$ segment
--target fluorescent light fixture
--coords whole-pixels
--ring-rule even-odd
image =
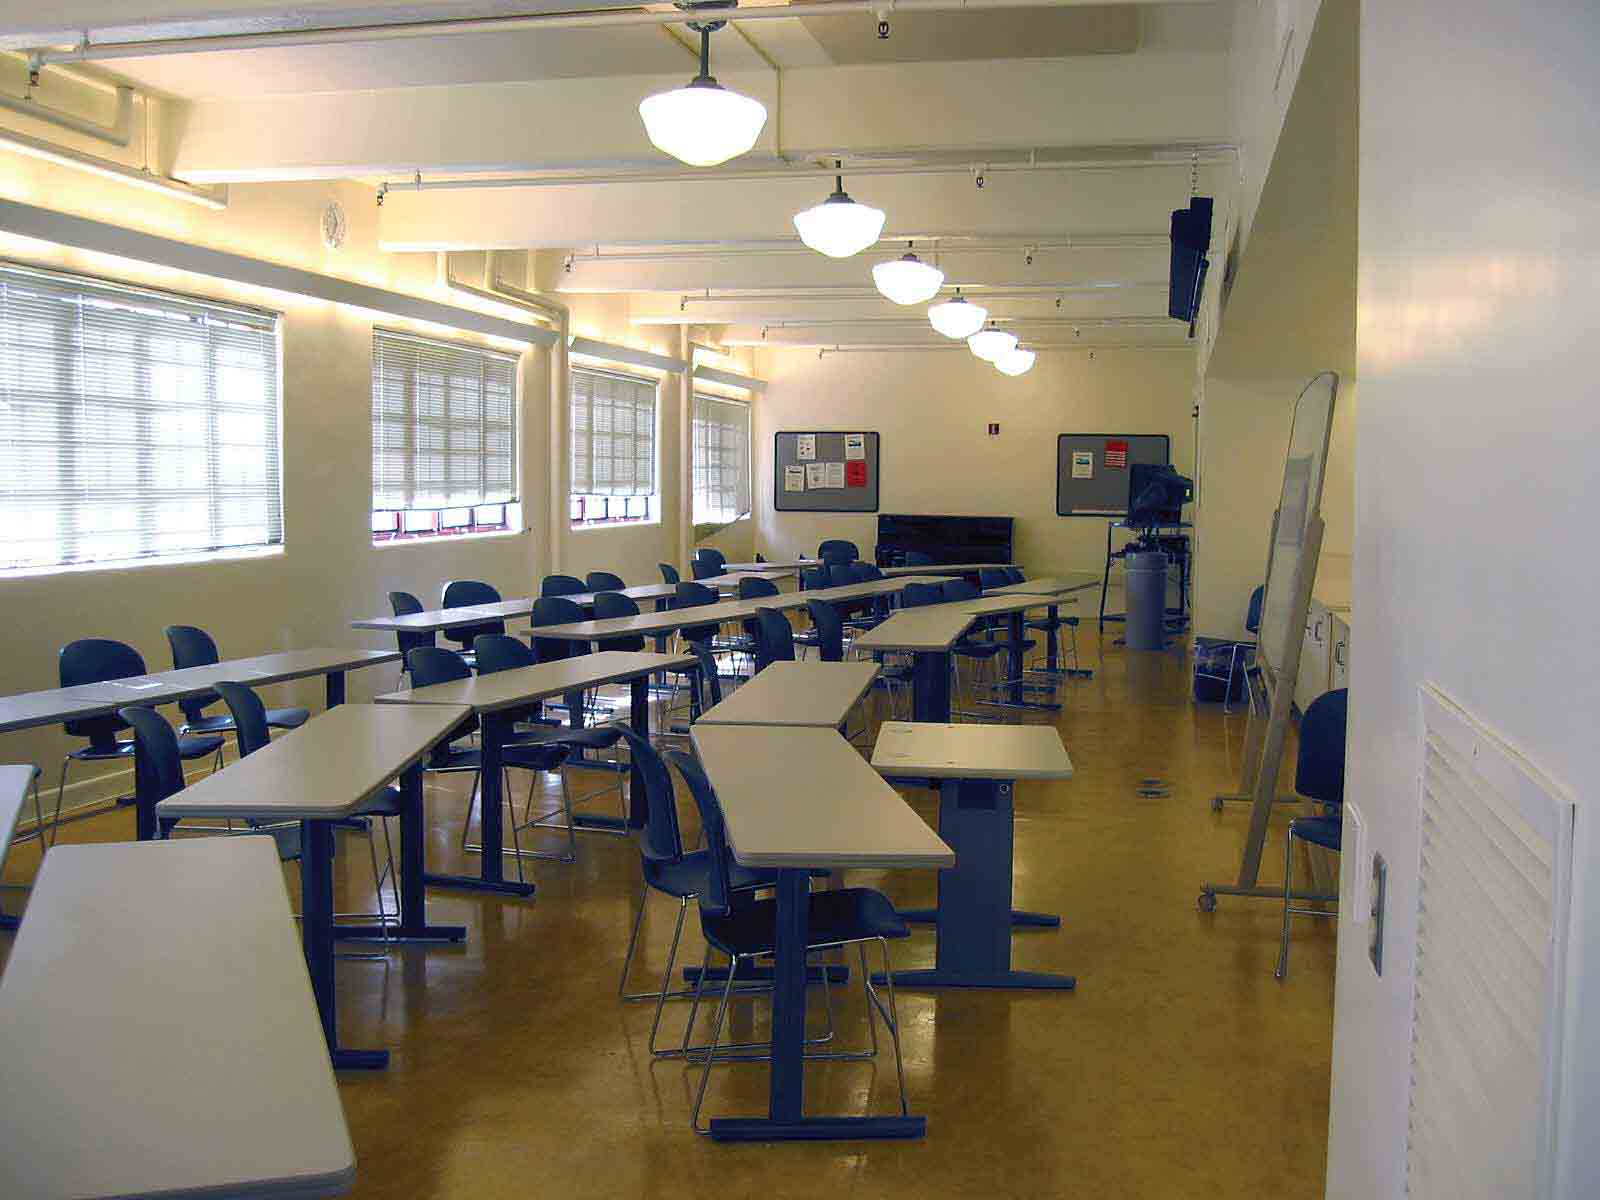
[[[700,380],[704,380],[753,393],[763,393],[767,386],[766,381],[736,373],[715,368],[699,363],[693,370],[693,378]]]
[[[884,211],[853,201],[843,189],[842,176],[836,175],[836,189],[823,203],[796,214],[793,223],[803,243],[812,249],[832,258],[848,258],[875,244],[881,235],[886,217]],[[836,161],[836,168],[842,164]]]
[[[709,36],[712,28],[720,28],[720,22],[701,29],[701,71],[687,86],[649,96],[638,105],[649,141],[661,151],[690,166],[712,167],[752,150],[764,127],[768,113],[759,101],[722,87],[709,73]]]
[[[632,347],[610,343],[581,336],[575,335],[569,338],[569,350],[573,354],[601,361],[637,366],[670,373],[685,372],[690,365],[683,360]]]
[[[1036,352],[1019,346],[999,355],[993,363],[1001,373],[1010,376],[1020,376],[1031,370],[1036,360]]]
[[[872,270],[875,287],[884,297],[899,305],[912,305],[932,299],[938,292],[944,281],[944,272],[926,263],[908,249],[908,253],[897,259],[876,264]]]
[[[988,316],[987,309],[966,300],[957,287],[954,299],[931,306],[928,310],[928,317],[934,329],[944,336],[953,339],[966,339],[982,328]]]
[[[1018,340],[1015,334],[996,328],[992,325],[973,334],[967,339],[969,347],[974,355],[992,363],[997,362],[1000,356],[1017,348]]]
[[[215,190],[197,188],[187,184],[64,147],[21,133],[9,130],[0,130],[0,148],[9,149],[34,158],[93,174],[97,176],[220,211],[227,207],[227,192],[225,187]]]

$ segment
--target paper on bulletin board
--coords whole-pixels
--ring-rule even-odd
[[[805,470],[803,466],[797,465],[789,465],[784,467],[784,491],[788,493],[801,493],[805,491]]]
[[[845,485],[852,488],[863,488],[867,486],[868,480],[868,474],[867,463],[863,460],[854,460],[845,462]]]
[[[826,487],[826,473],[827,464],[816,462],[808,462],[804,464],[805,474],[805,484],[807,489],[820,489]]]
[[[1105,444],[1104,465],[1109,470],[1125,470],[1128,466],[1129,443],[1125,440],[1108,439]]]
[[[1093,479],[1094,456],[1092,451],[1072,451],[1071,478],[1076,479]]]
[[[845,446],[845,458],[852,461],[865,459],[865,435],[861,433],[847,433],[844,440]]]
[[[826,471],[826,487],[842,489],[845,485],[845,464],[841,461],[831,461],[824,464]]]
[[[815,460],[816,456],[816,434],[799,434],[797,438],[797,443],[796,458],[803,461]]]

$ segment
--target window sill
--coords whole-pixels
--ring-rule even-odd
[[[594,524],[569,525],[571,533],[585,533],[604,532],[637,528],[658,527],[662,524],[659,518]]]
[[[281,557],[286,552],[283,545],[170,556],[153,556],[148,558],[34,567],[23,567],[0,570],[0,580],[47,577],[57,575],[79,575],[96,572],[115,572],[218,563],[240,562]]]
[[[405,547],[410,547],[451,545],[468,542],[521,537],[528,533],[527,529],[520,530],[500,530],[474,533],[401,538],[381,541],[373,541],[370,547],[376,550],[387,550]]]

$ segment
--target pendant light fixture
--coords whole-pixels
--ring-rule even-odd
[[[944,272],[924,262],[910,249],[912,243],[908,242],[908,252],[900,258],[876,264],[872,270],[875,286],[884,297],[899,305],[912,305],[932,299],[943,284]]]
[[[992,363],[997,363],[1000,356],[1012,351],[1017,347],[1018,339],[1015,334],[1002,330],[991,324],[971,335],[967,340],[969,347],[976,356]]]
[[[1001,373],[1010,376],[1020,376],[1031,370],[1036,360],[1036,351],[1018,346],[1001,354],[994,360],[994,364]]]
[[[638,108],[651,144],[687,165],[702,167],[715,166],[752,149],[766,124],[767,112],[759,101],[722,87],[709,72],[709,36],[726,22],[712,21],[688,25],[700,33],[700,73],[684,87],[647,96]]]
[[[836,175],[836,189],[823,203],[796,214],[793,223],[803,243],[814,250],[833,258],[849,258],[876,243],[882,233],[886,214],[881,210],[853,201],[843,189],[841,175]],[[836,159],[836,170],[842,168],[842,162]]]
[[[958,287],[953,299],[932,306],[927,310],[930,322],[935,330],[944,336],[953,339],[966,339],[982,328],[988,316],[987,309],[965,300]]]

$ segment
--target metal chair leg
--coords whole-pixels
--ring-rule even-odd
[[[49,847],[53,848],[59,836],[59,826],[64,794],[64,789],[72,759],[70,755],[63,758],[58,789],[58,793],[50,829]]]
[[[879,942],[882,952],[888,995],[889,1012],[886,1019],[889,1028],[894,1049],[900,1096],[901,1116],[909,1115],[908,1097],[901,1045],[900,1028],[891,960],[887,940],[880,937]],[[870,988],[870,977],[864,975]]]
[[[1286,977],[1288,962],[1290,927],[1292,848],[1294,837],[1294,823],[1291,819],[1285,839],[1285,859],[1283,917],[1280,944],[1280,952],[1274,976],[1280,980]]]
[[[648,1045],[650,1053],[654,1056],[658,1054],[656,1043],[665,1002],[669,992],[678,949],[687,909],[687,898],[680,898],[680,906],[661,987],[656,998],[656,1005]]]
[[[627,993],[627,985],[633,959],[636,950],[650,888],[646,885],[642,887],[619,981],[618,992],[619,999],[626,1000],[641,998],[646,994],[631,996]]]
[[[739,956],[735,955],[730,957],[727,977],[714,1021],[712,1040],[705,1059],[691,1115],[691,1126],[695,1133],[710,1134],[709,1125],[702,1129],[699,1120],[702,1106],[710,1075],[711,1068],[716,1059],[722,1030],[734,982],[741,960]]]

